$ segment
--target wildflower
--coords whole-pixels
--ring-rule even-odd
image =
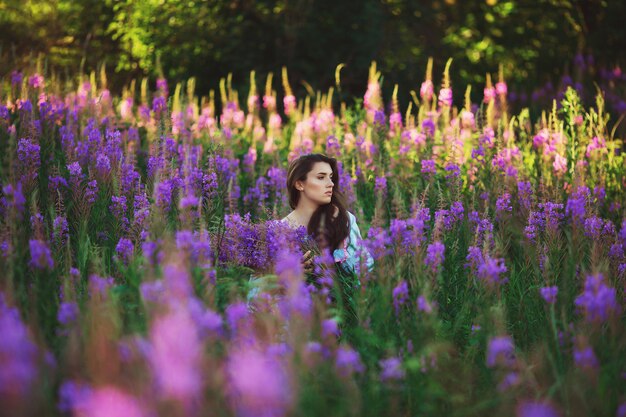
[[[425,312],[423,313],[429,314],[433,311],[433,307],[431,303],[422,295],[420,295],[417,299],[416,303],[418,311]]]
[[[521,379],[519,373],[517,372],[508,372],[504,377],[500,383],[499,383],[497,388],[499,392],[503,392],[514,386],[515,386],[519,384]]]
[[[446,177],[447,179],[454,178],[458,178],[460,175],[460,167],[455,164],[451,163],[446,165],[445,170],[449,172],[449,173]]]
[[[512,210],[511,201],[511,196],[509,193],[505,193],[497,199],[496,204],[496,212],[500,213],[505,212],[511,212]]]
[[[117,254],[124,263],[128,263],[128,261],[132,258],[134,251],[134,245],[130,239],[124,238],[120,238],[117,245],[115,249]]]
[[[575,348],[573,354],[574,358],[574,362],[578,368],[586,370],[593,370],[599,368],[599,363],[597,358],[591,346],[587,346],[582,348]]]
[[[240,348],[231,352],[226,365],[227,389],[232,404],[238,415],[246,417],[259,416],[281,416],[286,414],[293,400],[292,385],[284,365],[275,357],[256,349],[246,349]]]
[[[545,302],[549,304],[553,304],[556,302],[558,291],[558,287],[556,286],[547,286],[549,287],[544,287],[540,288],[540,292],[541,296],[545,301]]]
[[[96,388],[79,390],[79,395],[85,395],[79,400],[74,400],[73,407],[73,415],[79,417],[102,417],[119,416],[123,415],[126,417],[147,417],[149,414],[142,404],[134,397],[118,388],[111,386],[104,386]]]
[[[436,272],[445,259],[445,245],[438,240],[427,247],[427,255],[424,261],[425,265],[430,267],[433,272]]]
[[[420,87],[420,94],[421,98],[427,101],[431,100],[434,93],[434,86],[432,82],[432,81],[427,79],[428,80],[423,81]]]
[[[330,336],[335,337],[339,337],[341,332],[340,331],[337,321],[333,319],[327,319],[321,322],[321,328],[322,338],[326,338]]]
[[[453,100],[452,89],[448,88],[442,88],[439,93],[438,100],[440,105],[445,106],[451,107],[453,102]]]
[[[106,154],[102,153],[98,153],[96,160],[96,170],[101,177],[105,177],[110,174],[111,170],[111,163],[109,158]]]
[[[31,259],[30,264],[33,268],[41,270],[50,269],[54,268],[54,263],[51,252],[46,242],[40,240],[34,239],[29,240],[29,246],[31,255]]]
[[[508,336],[501,336],[490,339],[488,346],[486,365],[492,368],[498,365],[509,367],[515,362],[515,348],[512,339]]]
[[[244,322],[248,315],[248,309],[245,303],[240,302],[233,304],[229,305],[226,309],[226,316],[227,322],[232,334],[236,334],[240,330],[245,323]]]
[[[393,290],[392,294],[393,296],[393,305],[397,316],[400,311],[400,307],[405,304],[408,299],[409,292],[408,285],[406,281],[402,280]]]
[[[43,87],[44,85],[44,77],[41,75],[37,73],[33,74],[30,78],[29,76],[28,82],[29,86],[35,89],[39,89]]]
[[[366,370],[360,359],[359,353],[349,347],[340,347],[337,351],[335,364],[341,376],[348,376],[354,373],[362,373]]]
[[[380,110],[376,110],[374,113],[374,125],[377,125],[381,127],[385,125],[386,123],[386,117],[384,111]]]
[[[140,284],[139,290],[143,300],[148,302],[157,303],[162,302],[165,294],[165,288],[164,284],[162,280],[157,280],[153,281],[145,281]]]
[[[517,408],[517,417],[559,417],[560,415],[553,406],[548,404],[535,401],[523,401]]]
[[[387,178],[384,176],[380,177],[376,177],[375,182],[375,188],[374,186],[375,191],[379,192],[383,196],[387,194]]]
[[[67,325],[77,320],[79,312],[78,305],[74,302],[62,302],[59,307],[58,311],[57,316],[58,321],[63,325]]]
[[[382,369],[380,376],[382,381],[397,380],[405,378],[405,372],[402,368],[402,362],[399,358],[395,357],[391,357],[380,361],[379,364]]]
[[[616,290],[606,285],[604,278],[602,274],[596,274],[587,276],[584,287],[584,292],[575,299],[575,304],[582,312],[587,322],[594,323],[602,323],[608,320],[614,314],[619,313],[619,306],[616,297]]]
[[[292,95],[286,95],[283,99],[284,111],[286,115],[290,115],[296,108],[296,98]]]
[[[496,91],[494,87],[490,86],[492,87],[485,87],[483,91],[484,95],[483,103],[488,103],[495,99],[496,95]]]
[[[196,326],[193,322],[188,310],[181,306],[175,306],[166,315],[158,318],[153,322],[150,331],[151,349],[149,355],[149,361],[159,391],[166,397],[186,403],[192,400],[202,392],[202,375],[199,368],[202,356],[202,346]]]
[[[0,345],[0,379],[0,399],[5,395],[15,395],[25,397],[37,377],[36,358],[38,349],[32,340],[28,329],[20,318],[18,310],[7,305],[5,301],[3,293],[0,292],[0,332],[3,336]]]
[[[152,107],[152,111],[157,115],[159,115],[167,110],[167,103],[165,97],[159,96],[153,99]]]
[[[478,278],[489,285],[494,285],[501,284],[507,282],[507,278],[500,277],[500,275],[508,271],[504,263],[504,259],[500,258],[495,258],[487,257],[482,264],[479,265],[477,273]]]
[[[421,173],[424,174],[434,174],[436,173],[436,169],[435,162],[434,160],[422,160],[421,163]]]
[[[557,175],[561,175],[567,172],[567,159],[559,154],[557,152],[554,157],[553,167],[554,171]]]
[[[508,91],[507,85],[505,82],[501,81],[495,84],[497,85],[495,86],[497,94],[501,96],[506,96],[506,95]]]

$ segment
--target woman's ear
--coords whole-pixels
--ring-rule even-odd
[[[295,182],[294,187],[299,191],[303,191],[303,182],[299,180]]]

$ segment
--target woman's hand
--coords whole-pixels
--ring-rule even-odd
[[[314,268],[313,261],[313,254],[311,250],[308,250],[302,257],[302,263],[304,270],[305,273],[313,273],[313,266]]]

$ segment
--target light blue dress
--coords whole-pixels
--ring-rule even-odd
[[[349,234],[342,246],[334,251],[333,255],[335,262],[339,263],[344,270],[354,272],[358,274],[361,266],[366,266],[368,271],[372,271],[374,264],[374,260],[362,243],[362,238],[358,224],[356,222],[356,218],[352,213],[348,212],[350,229]]]

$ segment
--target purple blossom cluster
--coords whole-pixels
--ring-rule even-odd
[[[575,299],[575,304],[584,316],[586,321],[590,323],[604,323],[611,317],[620,311],[620,307],[617,301],[617,296],[615,288],[608,286],[604,277],[602,274],[588,275],[585,281],[583,292]]]

